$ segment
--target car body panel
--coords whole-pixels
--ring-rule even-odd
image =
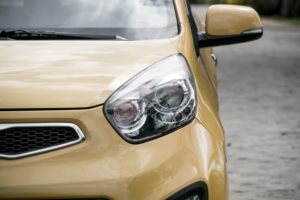
[[[0,89],[1,93],[0,102],[0,109],[11,109],[78,108],[92,107],[102,104],[114,91],[128,80],[139,72],[158,61],[177,52],[169,40],[164,40],[138,41],[0,41]]]
[[[186,56],[194,76],[197,88],[197,92],[198,104],[196,117],[203,126],[213,135],[221,141],[216,150],[224,153],[222,154],[218,154],[213,159],[219,163],[222,168],[222,175],[218,177],[215,177],[214,181],[210,181],[208,186],[210,193],[210,199],[228,199],[228,183],[226,163],[226,152],[224,130],[219,117],[219,107],[217,91],[217,83],[213,84],[213,74],[216,74],[216,69],[212,62],[206,61],[202,58],[208,59],[211,55],[212,50],[210,48],[200,49],[200,55],[196,56],[191,29],[189,26],[189,20],[186,14],[186,8],[185,1],[177,0],[179,1],[175,1],[177,6],[178,17],[181,24],[181,34],[177,37],[171,39],[179,52]],[[198,20],[199,29],[201,24],[200,25]]]
[[[20,198],[24,197],[37,198],[62,198],[75,197],[79,198],[104,197],[112,199],[142,199],[146,196],[150,199],[163,199],[174,193],[179,189],[199,180],[208,183],[212,182],[211,186],[216,187],[220,190],[219,184],[223,179],[223,161],[214,159],[224,154],[220,147],[222,143],[222,139],[206,130],[198,120],[194,120],[191,124],[173,133],[159,139],[139,145],[132,145],[127,143],[116,134],[112,127],[107,123],[101,107],[91,109],[60,111],[37,111],[28,113],[28,111],[8,111],[0,113],[0,122],[52,122],[63,121],[77,124],[82,130],[86,137],[86,142],[56,151],[16,160],[0,160],[0,199]]]
[[[211,74],[216,72],[212,65],[207,67],[211,50],[202,51],[200,57],[196,55],[191,31],[186,13],[186,7],[183,0],[175,0],[176,8],[181,30],[179,36],[166,40],[145,42],[147,49],[143,48],[142,41],[139,49],[132,49],[132,58],[118,57],[115,62],[137,63],[131,71],[115,68],[111,72],[113,77],[125,73],[124,77],[113,86],[106,84],[104,80],[92,80],[106,86],[105,96],[100,87],[98,97],[94,86],[92,93],[94,99],[82,97],[86,94],[74,91],[68,109],[62,110],[44,110],[0,111],[0,123],[64,122],[75,123],[81,128],[86,137],[86,142],[71,147],[17,160],[0,160],[0,199],[11,199],[15,198],[34,199],[93,198],[91,197],[126,200],[138,200],[145,199],[150,200],[165,199],[187,186],[193,183],[201,181],[208,185],[209,200],[228,200],[228,190],[225,145],[223,128],[220,121],[219,114],[217,88],[214,79]],[[197,111],[195,120],[188,125],[174,132],[160,138],[138,145],[132,145],[123,140],[109,124],[102,111],[102,106],[86,109],[71,109],[76,107],[95,105],[103,102],[116,88],[141,70],[169,55],[175,53],[181,53],[186,57],[195,79],[197,92]],[[68,101],[62,102],[52,102],[43,98],[38,101],[44,100],[54,108],[64,107]],[[104,56],[97,58],[96,46],[90,45],[84,48],[90,48],[96,60],[105,59]],[[35,100],[28,98],[35,102],[25,104],[29,107],[45,107]],[[21,103],[11,104],[7,103],[6,108],[20,107]],[[114,44],[121,42],[108,42],[115,48]],[[79,100],[73,100],[74,97],[83,98]],[[142,59],[134,62],[140,55]],[[64,84],[69,84],[70,80],[66,80]],[[81,83],[86,83],[90,80],[85,80]],[[29,76],[27,81],[32,81]],[[1,101],[1,107],[5,107]],[[128,42],[129,47],[132,42]]]

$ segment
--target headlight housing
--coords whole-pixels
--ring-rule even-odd
[[[196,110],[196,101],[194,80],[185,58],[180,54],[176,54],[165,59],[151,66],[134,77],[117,90],[106,102],[104,106],[104,112],[107,119],[120,136],[130,143],[141,143],[167,134],[189,123],[194,119]]]

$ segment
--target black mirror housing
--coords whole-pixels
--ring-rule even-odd
[[[263,36],[263,28],[259,29],[258,29],[247,31],[246,31],[238,35],[222,36],[213,36],[209,35],[204,32],[202,32],[198,33],[198,43],[200,48],[211,47],[218,46],[235,44],[240,43],[247,42],[259,39],[260,38]]]

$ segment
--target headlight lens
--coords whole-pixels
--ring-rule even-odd
[[[195,87],[192,75],[185,59],[182,55],[176,54],[165,59],[153,65],[133,78],[116,91],[107,101],[104,106],[104,113],[108,120],[118,133],[127,141],[131,143],[141,143],[159,137],[191,122],[195,115],[196,100],[195,95]]]

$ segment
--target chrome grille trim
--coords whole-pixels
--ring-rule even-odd
[[[9,159],[14,159],[21,158],[29,156],[47,152],[59,149],[73,145],[83,142],[85,139],[85,137],[83,133],[79,127],[75,124],[71,123],[8,123],[4,124],[0,124],[0,131],[3,130],[11,128],[18,128],[27,127],[25,128],[32,127],[67,127],[71,128],[75,131],[79,138],[73,141],[64,143],[65,144],[55,145],[50,147],[44,148],[37,150],[29,151],[25,153],[21,153],[16,155],[11,155],[1,154],[0,152],[0,158]]]

